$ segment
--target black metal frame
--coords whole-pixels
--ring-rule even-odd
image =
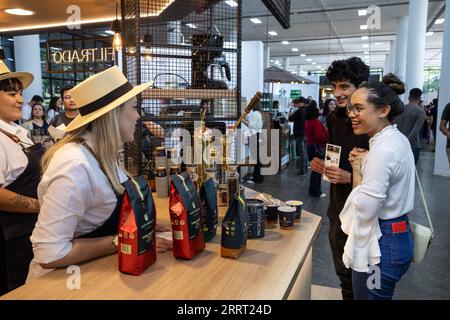
[[[135,141],[131,144],[126,144],[124,157],[126,168],[133,175],[143,175],[146,164],[142,161],[144,121],[152,121],[164,127],[167,137],[162,141],[156,138],[152,140],[150,150],[143,159],[150,160],[152,150],[161,144],[169,148],[173,147],[168,137],[172,130],[200,120],[199,106],[203,100],[211,101],[212,107],[205,119],[206,123],[217,129],[222,129],[225,121],[225,126],[230,127],[241,114],[241,49],[242,29],[241,25],[242,9],[242,1],[238,0],[238,7],[232,8],[223,1],[211,0],[177,0],[157,17],[146,17],[147,6],[156,6],[156,1],[138,0],[121,0],[122,28],[122,63],[124,72],[130,82],[135,85],[156,79],[152,90],[174,93],[171,99],[159,98],[155,95],[144,93],[138,98],[138,108],[141,118],[135,134]],[[204,36],[208,45],[194,45],[193,40],[196,35]],[[168,78],[162,86],[158,84],[162,76],[182,79],[181,85]],[[232,79],[220,78],[219,70],[228,70]],[[201,71],[199,79],[194,74],[193,65],[200,66]],[[182,116],[174,114],[172,110],[189,110]],[[142,43],[145,34],[150,34],[151,43]],[[179,87],[165,89],[166,85]],[[205,59],[209,65],[202,65]],[[197,64],[190,63],[196,59]]]
[[[290,24],[290,15],[291,11],[290,0],[262,0],[262,1],[284,29],[289,29],[291,25]]]

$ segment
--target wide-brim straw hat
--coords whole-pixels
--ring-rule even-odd
[[[0,81],[8,79],[15,78],[19,80],[22,84],[23,85],[23,89],[27,88],[32,82],[34,80],[34,76],[30,73],[26,72],[11,72],[3,60],[0,59]]]
[[[119,106],[148,88],[152,85],[152,81],[133,87],[116,65],[112,67],[88,78],[70,90],[71,95],[79,111],[79,115],[71,121],[69,125],[65,128],[65,132],[69,132],[84,126]]]

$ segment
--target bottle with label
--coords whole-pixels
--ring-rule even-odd
[[[228,166],[227,179],[227,184],[228,202],[228,206],[230,206],[232,201],[233,201],[235,195],[239,189],[239,174],[237,171],[237,165],[230,165]]]
[[[222,221],[221,244],[221,256],[223,257],[236,259],[246,250],[248,227],[248,211],[246,201],[243,190],[234,194],[230,205]]]

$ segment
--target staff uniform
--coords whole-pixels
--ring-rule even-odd
[[[6,123],[0,119],[0,186],[8,190],[16,193],[20,195],[37,199],[37,188],[40,177],[40,161],[45,149],[41,144],[34,144],[27,136],[28,131],[22,127],[14,123]],[[37,218],[37,214],[19,213],[0,211],[0,254],[2,258],[0,261],[0,295],[8,292],[24,284],[28,270],[28,266],[33,256],[31,244],[29,237],[34,227]]]
[[[117,234],[117,229],[122,195],[117,195],[93,154],[83,144],[74,142],[66,145],[56,152],[43,176],[38,188],[38,194],[41,210],[38,221],[31,237],[33,245],[34,258],[30,266],[30,270],[27,282],[46,273],[52,269],[43,269],[38,263],[47,264],[63,258],[72,250],[72,239],[81,237],[94,238]],[[122,170],[117,165],[117,174],[121,183],[125,182],[128,178]],[[92,149],[93,145],[90,132],[83,137],[86,142]]]

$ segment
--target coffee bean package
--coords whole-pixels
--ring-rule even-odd
[[[234,197],[230,205],[222,222],[221,245],[221,256],[235,259],[239,257],[246,249],[248,226],[248,212],[245,198],[243,192],[237,192]]]
[[[202,205],[203,219],[203,230],[204,234],[205,242],[209,242],[216,235],[216,231],[218,222],[218,210],[217,191],[215,183],[213,179],[209,179],[204,182],[201,188],[200,195]]]
[[[143,176],[135,178],[131,178],[124,183],[125,191],[120,214],[118,231],[119,237],[118,249],[119,269],[121,272],[134,275],[138,275],[145,271],[148,267],[156,261],[156,212],[151,191],[147,182]]]
[[[171,220],[173,237],[173,254],[176,258],[191,259],[205,248],[204,236],[202,230],[202,210],[200,198],[195,186],[186,172],[181,174],[175,174],[171,176],[170,193],[169,198],[169,211]]]

